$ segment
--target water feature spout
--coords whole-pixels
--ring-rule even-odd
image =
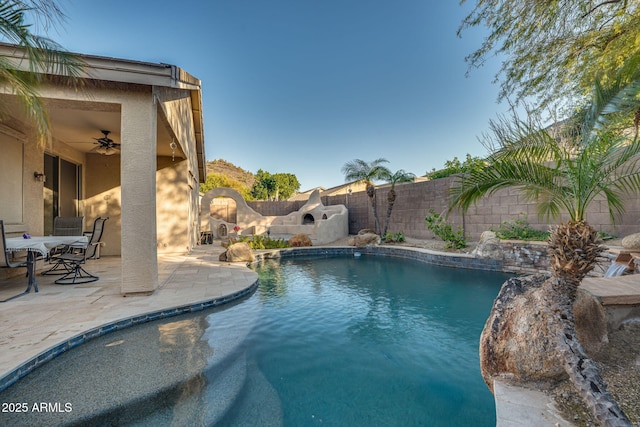
[[[614,261],[613,261],[607,271],[605,272],[604,277],[614,277],[621,276],[627,269],[628,268],[626,264],[621,264]]]
[[[634,270],[634,258],[631,254],[627,253],[620,253],[616,258],[611,264],[607,271],[605,272],[604,277],[615,277],[623,275],[626,270]]]

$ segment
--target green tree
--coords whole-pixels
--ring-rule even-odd
[[[235,190],[239,192],[245,200],[252,200],[253,196],[252,196],[249,188],[239,181],[229,177],[223,174],[215,173],[209,173],[207,176],[206,182],[200,185],[200,192],[205,193],[210,190],[214,188],[230,188]]]
[[[541,216],[557,217],[562,213],[568,214],[570,220],[554,228],[549,239],[550,264],[553,276],[551,284],[557,306],[552,309],[559,313],[558,341],[563,357],[578,355],[581,359],[578,365],[565,358],[565,369],[596,418],[603,424],[612,417],[628,421],[615,402],[611,406],[606,395],[601,393],[605,388],[598,376],[590,376],[587,358],[575,340],[567,339],[566,330],[574,338],[573,306],[578,286],[587,273],[592,270],[602,249],[598,234],[585,220],[587,208],[601,195],[606,201],[612,221],[624,211],[623,196],[627,194],[636,195],[640,193],[640,143],[637,130],[629,133],[629,124],[640,106],[640,69],[635,58],[627,63],[617,78],[604,85],[601,80],[596,83],[592,103],[578,116],[581,122],[568,121],[560,135],[552,131],[518,119],[492,122],[493,138],[485,142],[487,147],[493,147],[488,158],[489,166],[483,170],[460,176],[452,190],[452,205],[467,210],[477,199],[508,187],[518,187],[527,198],[537,203],[538,211]],[[598,386],[589,386],[590,381]]]
[[[272,175],[275,180],[277,185],[276,194],[276,200],[285,200],[292,196],[294,193],[300,189],[300,184],[297,178],[294,174],[286,173],[277,173]]]
[[[257,200],[273,200],[275,197],[277,189],[277,181],[269,172],[259,169],[256,175],[256,180],[251,190],[252,196]]]
[[[379,180],[383,180],[391,175],[389,169],[382,164],[389,162],[382,157],[371,162],[367,162],[359,159],[355,159],[347,163],[341,168],[347,182],[354,181],[363,181],[366,185],[366,192],[371,204],[376,226],[376,233],[380,234],[381,228],[376,206],[376,195],[375,186],[373,182]]]
[[[451,160],[446,161],[443,169],[435,170],[435,169],[426,174],[427,178],[432,179],[442,178],[461,173],[470,173],[481,170],[486,166],[484,159],[477,157],[473,157],[467,153],[464,162],[461,162],[456,156]]]
[[[551,105],[557,100],[572,94],[588,96],[593,82],[601,75],[612,77],[621,66],[623,61],[637,52],[637,36],[640,32],[639,0],[564,1],[546,0],[541,1],[477,0],[470,3],[476,5],[463,21],[458,31],[459,36],[472,27],[489,28],[489,34],[478,49],[466,58],[470,68],[480,68],[490,55],[499,54],[506,57],[496,78],[501,84],[500,98],[515,97],[516,102],[528,97],[537,98],[540,107]]]
[[[67,76],[69,83],[77,87],[82,81],[78,78],[85,64],[79,57],[66,51],[58,44],[47,37],[35,34],[35,24],[39,24],[45,30],[63,22],[65,16],[55,0],[5,0],[0,2],[0,40],[18,45],[24,53],[24,60],[17,63],[6,57],[0,58],[0,82],[8,86],[24,106],[38,133],[40,143],[43,147],[50,130],[50,125],[46,109],[38,94],[38,87],[50,74]],[[21,69],[25,63],[29,65],[27,70]]]
[[[392,174],[391,174],[386,177],[386,181],[391,184],[390,189],[387,195],[387,209],[385,222],[384,229],[382,233],[382,236],[386,235],[389,226],[391,214],[397,197],[395,189],[395,185],[398,183],[411,182],[415,179],[415,174],[407,172],[401,169]]]

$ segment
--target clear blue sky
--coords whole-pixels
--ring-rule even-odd
[[[464,57],[480,45],[482,33],[475,30],[456,37],[458,25],[470,6],[460,7],[457,0],[184,0],[180,1],[154,0],[62,0],[68,20],[62,29],[49,35],[73,52],[177,65],[202,80],[207,160],[222,158],[254,173],[260,168],[273,173],[295,173],[303,190],[317,186],[331,187],[345,182],[340,169],[348,160],[386,158],[392,171],[401,169],[421,175],[455,157],[486,154],[477,137],[488,130],[488,120],[507,110],[507,106],[496,102],[498,87],[492,83],[499,62],[491,62],[466,78]]]

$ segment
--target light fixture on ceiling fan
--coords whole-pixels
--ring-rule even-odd
[[[110,138],[108,136],[111,132],[108,130],[101,130],[104,136],[101,138],[93,138],[97,141],[94,143],[99,145],[91,150],[92,152],[104,155],[111,155],[115,154],[120,151],[120,144],[116,143]]]

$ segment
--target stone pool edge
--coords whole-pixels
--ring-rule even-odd
[[[363,255],[386,256],[410,259],[438,266],[490,271],[519,274],[501,260],[478,258],[471,254],[439,252],[422,248],[380,245],[381,246],[362,247],[346,246],[282,248],[283,249],[263,250],[255,253],[255,264],[267,259],[292,258],[306,256],[326,256],[326,257],[347,255],[352,256],[357,253]]]

